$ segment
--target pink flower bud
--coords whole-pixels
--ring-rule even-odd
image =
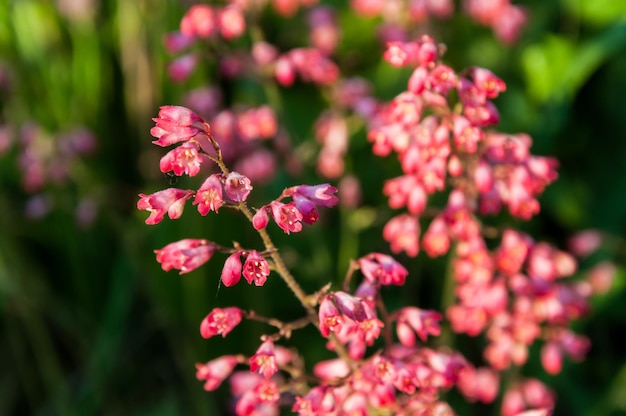
[[[562,353],[561,349],[557,343],[553,341],[545,343],[541,350],[541,361],[542,365],[546,371],[550,374],[554,375],[560,373],[562,366]]]
[[[267,211],[267,206],[263,206],[254,214],[253,219],[253,227],[257,230],[258,230],[266,228],[269,221],[269,217]]]
[[[418,66],[414,71],[409,79],[408,84],[408,90],[415,94],[421,94],[425,88],[426,82],[428,78],[428,72],[426,68],[422,66]]]
[[[240,258],[241,252],[238,251],[230,255],[225,262],[222,270],[221,279],[225,286],[229,287],[235,285],[240,280],[242,273],[242,264]]]
[[[447,253],[450,247],[450,239],[447,225],[443,217],[437,215],[433,220],[424,234],[422,240],[422,246],[426,252],[431,257],[436,257]]]
[[[275,75],[277,82],[281,85],[286,87],[290,86],[294,83],[296,75],[294,67],[289,58],[284,56],[282,56],[277,59],[275,67]]]

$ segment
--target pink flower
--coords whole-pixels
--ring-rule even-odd
[[[320,305],[318,315],[321,334],[325,337],[328,337],[331,331],[336,332],[340,330],[343,322],[341,315],[331,299],[331,297],[327,295],[323,299]]]
[[[174,31],[166,34],[163,38],[163,43],[168,53],[173,54],[179,53],[192,45],[195,40],[191,37],[187,36],[178,31]]]
[[[215,14],[212,8],[207,5],[194,5],[186,12],[181,21],[180,28],[181,34],[191,37],[196,37],[207,38],[214,34],[216,29]]]
[[[239,37],[245,32],[246,26],[245,20],[241,10],[239,7],[232,5],[228,5],[217,12],[217,25],[223,38],[228,39]]]
[[[238,251],[230,255],[225,262],[222,272],[221,276],[221,280],[225,286],[229,287],[234,285],[239,282],[242,274],[242,264],[240,258],[241,252]]]
[[[287,234],[294,232],[300,232],[302,229],[302,225],[300,221],[302,220],[302,215],[293,202],[287,204],[277,201],[273,201],[269,206],[271,210],[272,216],[277,225]]]
[[[297,413],[301,416],[307,416],[328,414],[332,414],[335,409],[335,398],[332,392],[333,388],[325,386],[315,386],[305,396],[301,397],[297,396],[291,410]]]
[[[214,244],[204,239],[185,239],[171,243],[160,249],[155,250],[157,262],[161,264],[163,270],[168,271],[172,269],[180,270],[180,274],[184,274],[192,271],[208,261],[211,257],[215,250]]]
[[[371,282],[378,282],[383,285],[388,285],[392,284],[397,285],[403,285],[408,274],[407,269],[390,256],[380,253],[372,253],[358,260],[361,271]]]
[[[169,188],[149,195],[139,194],[140,199],[137,204],[137,208],[141,210],[146,210],[150,212],[149,216],[145,221],[146,224],[153,225],[158,223],[163,219],[166,211],[170,219],[177,219],[182,215],[186,201],[193,195],[193,191],[189,190],[183,190],[175,188]]]
[[[243,266],[243,275],[250,285],[253,281],[256,286],[263,286],[270,272],[269,265],[266,259],[257,252],[258,251],[253,250],[248,255]]]
[[[341,291],[328,295],[333,298],[337,307],[342,314],[343,315],[357,322],[363,322],[367,317],[363,299],[353,296]]]
[[[278,369],[276,363],[276,359],[274,351],[274,344],[268,337],[261,345],[250,359],[250,368],[251,372],[262,374],[268,380]]]
[[[198,152],[198,147],[196,143],[190,142],[186,142],[170,151],[160,159],[160,168],[161,172],[165,173],[173,171],[175,175],[179,176],[186,174],[193,177],[199,173],[202,162],[203,161]]]
[[[216,335],[222,335],[223,339],[236,326],[242,321],[242,310],[236,307],[228,307],[223,309],[219,308],[214,308],[203,320],[200,326],[200,332],[202,337],[206,339],[210,338]]]
[[[499,377],[497,372],[490,368],[484,367],[476,369],[469,366],[460,371],[459,377],[458,388],[469,401],[480,401],[484,403],[492,403],[498,395],[499,383]]]
[[[152,136],[158,138],[152,143],[164,147],[191,139],[199,133],[210,134],[209,127],[202,118],[192,111],[184,107],[178,106],[162,106],[160,110],[157,118],[153,118],[157,125],[149,131]]]
[[[204,389],[208,391],[213,391],[230,375],[237,364],[237,358],[233,355],[226,355],[203,364],[196,363],[196,367],[197,371],[196,376],[198,380],[205,380]]]
[[[335,195],[338,189],[328,184],[321,184],[319,185],[299,185],[286,189],[283,194],[287,196],[300,196],[308,199],[315,204],[327,207],[334,207],[338,202],[338,197]]]
[[[233,201],[238,202],[245,201],[253,188],[249,179],[243,175],[237,172],[230,172],[225,179],[224,188],[227,197]]]
[[[207,215],[209,211],[213,211],[217,213],[219,208],[223,204],[222,187],[221,177],[224,175],[220,174],[211,174],[204,182],[197,192],[192,205],[198,205],[198,210],[202,216]]]
[[[484,93],[487,98],[493,99],[506,90],[506,84],[499,78],[490,71],[486,69],[478,67],[474,67],[471,72],[474,83],[477,89],[482,93]]]
[[[266,228],[269,221],[269,219],[266,206],[263,206],[265,207],[262,207],[254,214],[253,219],[253,227],[257,230],[263,229]]]
[[[397,319],[398,324],[397,329],[398,335],[402,344],[408,346],[413,346],[415,341],[413,336],[409,329],[413,330],[419,337],[422,341],[426,342],[428,334],[438,336],[441,331],[439,324],[442,317],[438,312],[429,310],[423,310],[416,307],[405,307],[398,312]]]
[[[288,188],[283,192],[282,196],[292,196],[294,202],[297,210],[301,213],[301,220],[308,224],[312,224],[318,220],[319,216],[316,205],[320,205],[326,207],[330,207],[334,206],[338,203],[338,199],[335,194],[338,189],[328,184],[315,185],[317,186],[301,185]]]
[[[406,214],[401,214],[391,219],[385,226],[383,230],[383,238],[390,243],[392,252],[397,253],[404,251],[411,257],[415,257],[419,252],[419,236],[420,228],[419,223],[416,217]]]
[[[450,238],[448,232],[448,228],[445,221],[442,216],[438,216],[433,219],[423,236],[422,241],[422,246],[426,252],[431,257],[435,257],[447,253],[450,247]]]
[[[181,83],[188,79],[193,72],[197,65],[198,61],[198,57],[193,54],[188,54],[181,56],[169,63],[167,70],[170,78],[173,82],[177,83]]]

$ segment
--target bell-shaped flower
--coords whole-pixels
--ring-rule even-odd
[[[211,257],[215,250],[215,245],[207,240],[201,239],[185,239],[171,243],[160,249],[155,250],[156,256],[156,260],[160,263],[163,270],[168,271],[172,269],[180,270],[180,274],[184,274],[192,271],[208,261]]]
[[[300,232],[302,229],[302,225],[300,221],[302,220],[302,215],[293,202],[286,204],[278,201],[274,201],[268,205],[271,210],[272,216],[277,225],[287,234],[294,232]]]
[[[258,251],[253,250],[248,255],[243,266],[243,275],[250,285],[253,281],[256,286],[263,286],[270,272],[269,265],[266,259],[257,252]]]
[[[274,349],[274,345],[271,339],[267,338],[260,346],[254,355],[249,359],[251,372],[262,374],[267,380],[278,371]]]
[[[388,285],[392,284],[397,285],[403,285],[408,274],[407,269],[390,256],[380,253],[372,253],[358,260],[358,263],[362,272],[370,282],[378,282],[383,285]]]
[[[153,225],[158,223],[163,219],[166,211],[170,219],[176,219],[180,217],[184,209],[185,202],[193,196],[193,191],[189,190],[183,190],[175,188],[169,188],[149,195],[139,194],[140,199],[137,204],[137,209],[144,210],[151,212],[149,216],[145,221],[146,224]]]
[[[196,366],[196,378],[199,380],[205,380],[204,389],[208,391],[213,391],[231,374],[237,364],[237,358],[233,355],[226,355],[203,364],[197,363]]]
[[[342,314],[355,321],[360,322],[364,321],[367,317],[364,305],[364,300],[360,298],[352,296],[342,291],[338,291],[330,295],[334,300],[338,309]]]
[[[224,188],[227,197],[231,200],[237,202],[241,202],[246,200],[250,192],[253,188],[251,185],[250,179],[243,175],[237,172],[230,172],[225,179]]]
[[[321,333],[324,337],[328,337],[330,332],[336,332],[340,330],[343,322],[342,316],[337,308],[334,304],[329,295],[326,295],[323,299],[320,305],[318,313],[319,321],[319,326]]]
[[[200,332],[202,337],[206,339],[216,335],[221,335],[224,337],[236,326],[242,321],[242,310],[236,307],[228,307],[226,308],[214,308],[203,320],[200,326]]]
[[[186,174],[190,176],[194,176],[198,174],[203,160],[199,154],[197,144],[192,142],[186,142],[170,151],[160,159],[160,168],[161,172],[165,173],[173,171],[175,175],[179,176]]]
[[[200,187],[196,193],[193,205],[197,205],[197,208],[201,215],[206,216],[210,210],[217,213],[223,202],[223,188],[221,180],[222,174],[215,173],[209,176]]]
[[[318,185],[300,185],[288,188],[283,193],[284,196],[294,196],[294,200],[296,195],[300,196],[309,200],[316,205],[327,207],[334,207],[338,202],[338,197],[335,195],[338,189],[328,184],[320,184]]]
[[[210,134],[209,125],[198,115],[188,108],[180,106],[161,106],[158,117],[153,119],[157,124],[150,130],[150,134],[157,139],[152,143],[164,147],[177,143],[190,140],[199,133]]]
[[[412,347],[415,343],[415,339],[414,332],[418,335],[421,340],[425,342],[429,334],[437,336],[441,331],[439,321],[443,318],[437,311],[423,310],[416,307],[405,307],[400,310],[397,315],[397,334],[401,343],[406,346]]]

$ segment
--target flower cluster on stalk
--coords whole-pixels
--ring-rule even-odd
[[[193,90],[185,99],[196,111],[180,106],[162,106],[151,132],[158,147],[175,146],[160,161],[161,172],[177,175],[201,176],[207,164],[218,166],[218,172],[208,173],[197,189],[170,188],[140,197],[137,208],[148,211],[147,225],[180,217],[188,200],[203,217],[225,208],[241,211],[261,237],[263,248],[225,247],[203,238],[187,238],[154,251],[163,269],[190,273],[220,252],[226,255],[220,278],[226,288],[237,284],[243,277],[251,285],[264,286],[271,271],[284,280],[305,309],[306,315],[287,323],[233,306],[212,309],[199,325],[202,338],[225,337],[246,319],[263,322],[277,331],[263,335],[254,355],[230,354],[196,365],[196,376],[210,392],[229,380],[236,415],[277,415],[283,405],[300,415],[454,415],[451,406],[440,398],[442,393],[456,387],[469,401],[494,402],[499,395],[501,373],[512,366],[523,366],[532,343],[542,339],[541,361],[547,373],[559,373],[564,355],[580,361],[589,347],[588,339],[569,330],[568,324],[588,310],[588,297],[603,286],[610,271],[598,268],[596,285],[566,279],[577,271],[576,259],[570,254],[513,229],[496,230],[484,225],[478,217],[505,212],[524,221],[539,213],[539,195],[557,176],[555,159],[530,154],[532,140],[527,134],[505,134],[491,130],[500,120],[494,101],[507,85],[489,70],[475,67],[458,73],[440,60],[444,48],[427,35],[411,40],[407,26],[431,16],[444,19],[454,11],[452,1],[410,0],[351,0],[350,7],[363,16],[381,16],[385,25],[380,36],[387,46],[382,57],[394,67],[411,67],[406,89],[386,104],[373,97],[371,85],[359,77],[343,78],[333,58],[341,33],[332,7],[315,6],[316,0],[275,0],[270,3],[280,16],[292,16],[301,8],[308,9],[309,45],[282,51],[259,36],[251,36],[250,53],[214,48],[223,79],[249,78],[287,89],[299,80],[323,89],[334,105],[319,116],[313,130],[321,148],[316,167],[323,177],[341,178],[348,145],[350,112],[365,125],[375,156],[397,155],[403,175],[386,181],[383,190],[391,208],[405,210],[388,221],[382,232],[393,253],[415,257],[423,250],[430,258],[449,254],[456,301],[443,313],[410,305],[388,311],[382,296],[386,286],[404,286],[410,272],[391,255],[374,252],[352,261],[341,290],[331,290],[329,284],[313,294],[305,294],[284,263],[268,232],[270,220],[287,235],[319,221],[319,208],[338,205],[337,188],[329,184],[292,186],[264,205],[251,208],[246,204],[254,183],[270,178],[277,160],[258,142],[272,139],[278,153],[289,154],[289,143],[270,106],[222,108],[220,94],[212,87]],[[165,36],[167,51],[182,55],[170,64],[170,75],[175,82],[189,78],[199,61],[199,54],[188,51],[200,42],[229,44],[250,29],[249,24],[266,2],[232,1],[226,6],[194,5],[185,13],[178,31]],[[502,396],[502,416],[548,416],[554,406],[554,394],[537,379],[510,379]],[[501,41],[512,42],[525,22],[523,10],[507,1],[465,0],[465,11],[480,23],[492,27]],[[476,366],[452,349],[431,347],[428,340],[441,334],[441,320],[448,319],[453,332],[487,336],[483,365]],[[313,374],[308,376],[303,356],[281,345],[294,331],[308,325],[316,326],[326,348],[337,357],[313,364]],[[436,192],[447,192],[447,204],[439,210],[429,206],[429,198]],[[593,237],[578,242],[582,253],[593,249]]]

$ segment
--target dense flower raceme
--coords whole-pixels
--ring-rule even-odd
[[[386,323],[379,319],[375,303],[381,287],[403,281],[407,271],[391,257],[380,253],[371,253],[354,262],[357,270],[362,265],[363,280],[353,294],[342,291],[326,293],[319,302],[319,332],[328,339],[327,349],[336,350],[339,344],[347,346],[351,363],[342,358],[321,362],[315,365],[313,373],[319,381],[304,394],[297,394],[291,410],[301,415],[319,414],[326,415],[346,413],[368,415],[371,409],[384,409],[395,414],[405,415],[420,414],[426,415],[453,414],[452,409],[438,398],[439,393],[460,384],[462,376],[464,390],[473,389],[480,398],[493,393],[478,393],[475,380],[483,380],[482,385],[497,390],[483,370],[476,369],[458,353],[427,348],[407,333],[414,331],[424,343],[430,335],[439,335],[441,315],[435,312],[408,307],[386,315]],[[237,398],[236,415],[277,414],[281,400],[281,392],[298,382],[296,368],[302,365],[302,359],[293,352],[275,344],[271,337],[264,336],[260,345],[250,358],[228,355],[213,360],[205,364],[197,364],[197,378],[205,382],[205,389],[213,390],[230,375],[237,364],[249,365],[250,373],[235,371],[230,378],[232,394]],[[240,323],[243,313],[239,308],[214,308],[202,322],[200,330],[203,337],[224,336]],[[392,326],[397,321],[397,341],[393,341],[390,332],[385,349],[367,356],[367,347],[372,346],[382,333],[381,329]],[[289,377],[297,378],[289,382]]]
[[[283,323],[235,308],[216,308],[201,322],[202,337],[225,336],[246,316],[280,328],[278,334],[265,336],[252,357],[226,356],[198,366],[198,377],[211,391],[229,376],[238,415],[277,414],[283,390],[297,395],[291,409],[299,414],[370,414],[371,409],[384,409],[394,414],[454,414],[448,405],[438,399],[439,392],[455,386],[471,401],[493,402],[499,391],[499,370],[525,363],[529,346],[537,339],[545,340],[540,357],[547,372],[558,373],[563,355],[582,360],[589,342],[567,329],[568,322],[584,313],[592,287],[563,280],[576,271],[576,262],[566,253],[511,229],[502,233],[500,246],[489,250],[476,215],[494,214],[504,210],[524,220],[539,212],[538,196],[556,177],[554,159],[530,155],[531,138],[523,134],[511,135],[485,130],[499,122],[499,113],[491,101],[506,89],[504,82],[487,70],[475,67],[459,74],[438,60],[442,48],[426,35],[415,42],[407,41],[405,28],[394,24],[393,14],[407,10],[413,23],[428,16],[447,17],[452,11],[452,1],[400,1],[390,10],[383,1],[351,1],[352,8],[368,15],[382,15],[389,25],[380,33],[390,41],[383,57],[392,65],[414,68],[406,89],[387,105],[369,96],[372,88],[360,78],[340,79],[338,68],[329,57],[341,35],[331,8],[315,8],[309,13],[310,45],[284,52],[264,41],[253,41],[251,55],[232,53],[230,47],[217,52],[220,72],[226,78],[252,76],[288,87],[298,79],[324,87],[336,103],[331,110],[321,115],[314,130],[322,146],[317,171],[329,178],[341,177],[349,135],[345,112],[352,112],[366,121],[376,155],[398,154],[404,175],[387,181],[383,191],[393,209],[408,209],[388,222],[383,235],[394,251],[416,256],[422,248],[430,256],[443,255],[453,248],[452,276],[456,282],[457,303],[446,310],[454,331],[475,335],[485,333],[489,343],[484,355],[488,367],[475,368],[456,352],[430,349],[422,344],[440,333],[441,314],[409,305],[390,313],[382,307],[381,287],[404,284],[409,272],[390,256],[375,252],[352,263],[352,270],[360,269],[364,278],[356,290],[320,291],[313,300],[299,298],[308,313],[308,322],[317,325],[328,349],[336,352],[340,358],[315,365],[317,383],[303,377],[302,358],[275,343],[303,324]],[[189,198],[203,216],[224,206],[242,210],[262,236],[271,218],[287,235],[319,220],[318,208],[337,205],[336,188],[328,184],[288,187],[278,198],[252,211],[245,204],[252,187],[251,175],[270,158],[251,159],[232,172],[225,168],[229,153],[240,154],[244,145],[274,137],[280,129],[269,107],[220,110],[219,95],[209,88],[188,97],[212,125],[187,107],[163,106],[151,132],[158,146],[177,145],[161,159],[161,171],[196,176],[207,161],[217,162],[221,172],[207,175],[197,191],[171,189],[141,196],[137,207],[151,212],[146,223],[157,224],[167,212],[171,219],[178,218]],[[174,268],[186,274],[208,260],[216,250],[229,254],[220,277],[225,286],[233,286],[243,278],[260,287],[281,261],[273,245],[262,251],[224,248],[205,240],[186,239],[155,251],[165,271]],[[227,40],[243,35],[249,2],[232,1],[225,7],[193,5],[182,20],[180,31],[165,38],[171,53],[185,53],[170,66],[171,77],[182,81],[193,72],[199,55],[185,52],[193,43],[209,38]],[[546,416],[554,404],[552,394],[539,381],[521,379],[504,394],[503,415]],[[485,25],[492,26],[500,38],[511,42],[525,20],[522,10],[506,1],[465,1],[466,11]],[[452,186],[447,205],[432,219],[419,239],[430,194],[445,190]],[[301,6],[309,7],[316,1],[278,0],[271,2],[280,14],[291,15]],[[368,355],[368,349],[378,342],[386,346]],[[237,364],[251,367],[249,372],[233,371]],[[316,317],[310,308],[318,306]]]
[[[153,143],[160,146],[177,145],[161,159],[160,168],[164,173],[172,171],[177,175],[197,176],[201,164],[208,159],[216,162],[223,172],[208,175],[196,191],[170,188],[150,194],[141,194],[136,208],[150,212],[145,224],[153,225],[162,221],[166,213],[170,219],[177,219],[182,215],[186,201],[192,199],[199,213],[205,217],[211,211],[216,213],[225,205],[241,209],[253,188],[249,178],[238,172],[225,170],[220,144],[213,138],[210,126],[201,116],[186,107],[178,106],[163,106],[154,120],[156,124],[150,132],[157,139]],[[278,199],[259,209],[252,220],[256,229],[266,228],[269,212],[281,229],[286,233],[302,231],[302,222],[312,224],[319,220],[318,206],[331,207],[337,204],[336,188],[328,184],[315,185],[299,185],[285,189]],[[178,269],[181,273],[188,273],[208,261],[216,250],[229,251],[213,243],[197,239],[186,239],[157,250],[157,259],[164,270]],[[237,283],[243,274],[248,283],[263,286],[270,272],[270,266],[264,255],[254,250],[246,251],[236,249],[226,260],[221,280],[227,287]],[[292,198],[292,202],[286,204],[279,201],[285,198]],[[247,260],[242,264],[240,258],[243,254]]]
[[[512,216],[528,219],[539,212],[538,196],[556,177],[556,160],[530,154],[531,138],[525,134],[509,135],[485,129],[498,123],[499,115],[491,100],[506,89],[505,83],[489,71],[481,68],[472,68],[459,74],[439,61],[439,49],[430,37],[422,36],[417,42],[391,42],[383,56],[393,66],[412,66],[414,70],[405,90],[388,104],[381,105],[369,120],[369,139],[377,156],[397,154],[404,175],[387,181],[383,190],[392,208],[408,210],[391,219],[383,230],[383,237],[389,241],[393,252],[403,251],[415,257],[422,247],[431,258],[445,254],[453,247],[452,269],[457,303],[449,307],[446,313],[454,331],[474,336],[484,333],[489,341],[483,357],[492,369],[481,372],[465,372],[464,380],[471,376],[477,384],[488,379],[491,392],[498,383],[496,374],[512,365],[521,366],[526,362],[530,345],[537,340],[544,340],[541,356],[544,369],[551,374],[559,373],[563,355],[581,361],[589,347],[589,340],[570,331],[566,326],[588,310],[588,298],[594,291],[588,282],[563,279],[577,272],[577,264],[573,256],[546,243],[536,242],[529,236],[511,229],[501,232],[499,247],[490,251],[477,215],[497,214],[505,207]],[[431,194],[445,189],[452,187],[446,206],[431,219],[420,241],[423,214]],[[470,399],[488,401],[495,399],[495,394],[478,395],[474,390],[462,386],[461,390]],[[398,324],[400,339],[412,340],[405,324],[401,318]],[[550,400],[528,406],[552,408]],[[503,414],[512,414],[503,407]]]

